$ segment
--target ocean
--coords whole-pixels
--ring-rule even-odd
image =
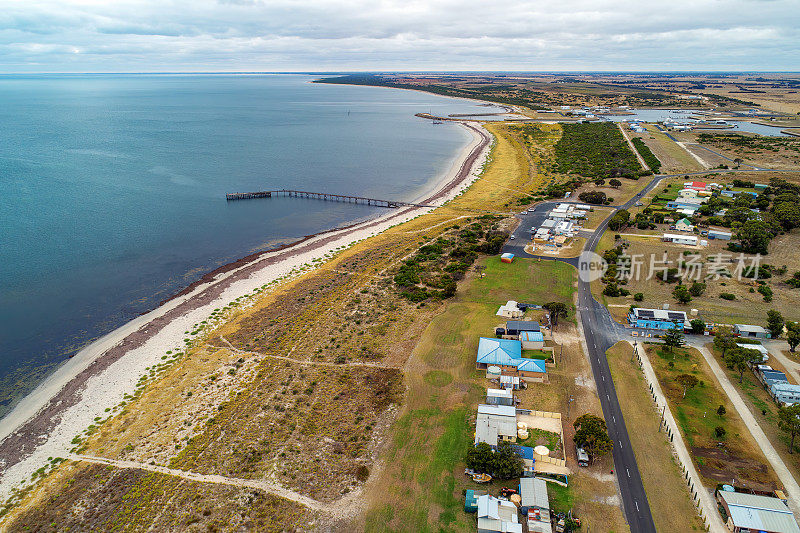
[[[429,190],[434,179],[446,171],[471,137],[457,124],[434,125],[413,115],[419,111],[437,114],[487,112],[474,102],[409,91],[369,87],[309,83],[314,77],[302,75],[0,75],[0,375],[0,417],[59,364],[89,342],[150,309],[215,268],[252,253],[381,213],[375,207],[288,198],[225,202],[225,193],[286,188],[410,201]]]

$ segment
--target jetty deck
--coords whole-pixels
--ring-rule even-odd
[[[391,208],[396,208],[408,206],[421,207],[437,207],[432,205],[381,199],[349,195],[284,189],[276,190],[252,192],[232,193],[226,194],[226,200],[229,201],[264,198],[283,197],[308,198],[321,200],[360,204],[378,207]]]

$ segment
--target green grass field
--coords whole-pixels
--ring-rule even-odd
[[[502,263],[497,256],[480,260],[486,267],[484,278],[473,278],[430,324],[421,338],[409,364],[414,368],[408,374],[407,409],[395,424],[394,436],[386,456],[386,474],[392,478],[382,504],[368,510],[365,526],[366,531],[463,531],[474,529],[474,516],[463,512],[463,490],[480,487],[463,475],[465,453],[472,443],[474,430],[471,421],[475,408],[485,393],[486,382],[482,374],[475,370],[475,357],[479,336],[493,335],[493,329],[501,319],[495,315],[498,306],[510,299],[535,303],[560,301],[571,304],[576,274],[571,266],[557,262],[520,259],[511,264]],[[483,488],[496,492],[505,482],[499,481]]]

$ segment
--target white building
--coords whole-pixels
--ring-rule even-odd
[[[663,236],[663,241],[667,242],[671,242],[677,244],[697,246],[698,242],[698,237],[696,236],[675,234],[666,234],[666,232]]]
[[[518,511],[516,505],[509,501],[499,499],[487,494],[478,497],[477,528],[478,533],[523,533],[522,525],[518,519]]]
[[[499,316],[507,318],[521,318],[523,314],[522,310],[518,306],[516,301],[509,301],[500,307],[495,316]]]
[[[475,444],[482,442],[486,442],[492,446],[496,446],[500,440],[515,442],[517,437],[517,429],[516,410],[514,406],[482,404],[478,406],[478,411],[476,425]]]

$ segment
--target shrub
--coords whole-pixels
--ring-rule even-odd
[[[641,293],[638,293],[634,294],[634,300],[638,302],[639,302],[643,301],[644,297],[643,293],[639,292]]]
[[[720,298],[730,301],[732,301],[736,299],[736,297],[734,294],[730,293],[721,293],[720,296]]]

